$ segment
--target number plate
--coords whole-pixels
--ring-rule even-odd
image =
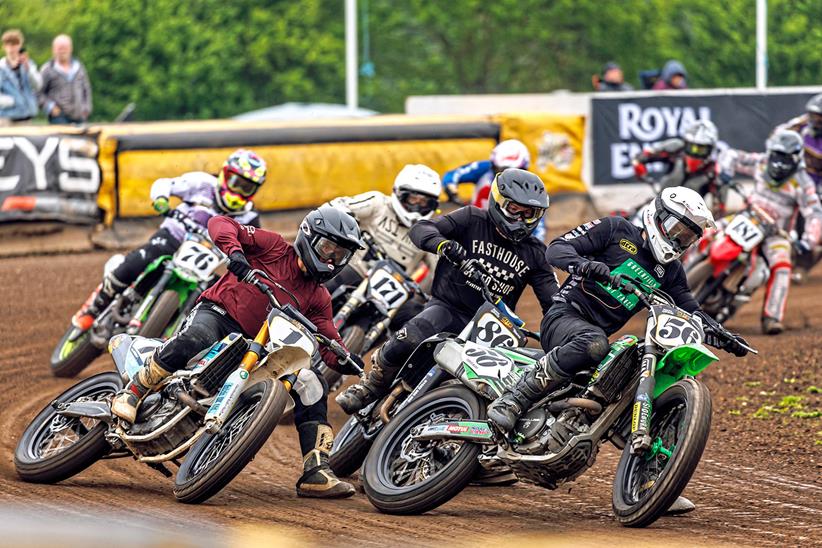
[[[398,308],[407,301],[409,295],[407,290],[401,281],[397,280],[389,269],[385,268],[381,268],[374,271],[371,275],[369,283],[370,295],[373,298],[388,311]]]
[[[657,324],[654,339],[662,347],[672,348],[688,344],[702,343],[702,333],[692,320],[666,313],[660,313],[656,315]]]
[[[765,232],[745,215],[740,214],[735,216],[727,226],[726,231],[730,238],[747,252],[752,250],[765,238]]]
[[[177,251],[174,256],[174,265],[179,268],[191,273],[201,280],[208,280],[220,263],[220,259],[210,248],[203,244],[192,240],[185,240]]]
[[[518,338],[513,331],[503,324],[496,316],[488,311],[477,320],[476,329],[474,340],[477,344],[487,347],[495,347],[502,346],[512,348],[519,347]]]

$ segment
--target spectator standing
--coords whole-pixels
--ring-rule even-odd
[[[600,74],[596,74],[592,76],[592,81],[594,90],[599,91],[629,91],[634,90],[632,86],[624,82],[624,75],[620,65],[614,62],[608,62],[603,67]]]
[[[666,62],[661,72],[660,78],[655,83],[652,89],[657,90],[679,90],[687,88],[687,72],[683,64],[679,61],[673,59]]]
[[[5,55],[0,61],[0,126],[26,123],[37,115],[37,100],[36,93],[40,89],[42,81],[36,65],[33,61],[29,59],[24,47],[24,37],[21,31],[14,29],[4,32],[1,39]]]
[[[54,38],[52,45],[53,58],[44,64],[42,72],[43,84],[40,96],[40,103],[51,124],[81,124],[86,122],[92,110],[92,94],[90,82],[85,68],[81,62],[72,56],[73,48],[72,40],[68,35],[62,34]]]

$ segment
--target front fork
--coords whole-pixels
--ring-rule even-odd
[[[647,323],[643,358],[641,362],[640,381],[635,395],[632,418],[630,449],[632,455],[641,454],[651,448],[652,442],[650,435],[651,420],[653,396],[655,388],[655,379],[654,375],[657,363],[657,347],[652,341],[652,334],[656,326],[650,317]]]

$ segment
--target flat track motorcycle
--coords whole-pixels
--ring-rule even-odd
[[[100,459],[130,456],[170,477],[169,463],[178,465],[173,493],[180,502],[199,504],[219,492],[250,462],[272,433],[289,401],[289,392],[302,368],[308,368],[319,344],[327,346],[345,363],[350,355],[337,342],[321,335],[313,324],[290,304],[281,305],[269,287],[274,285],[287,292],[256,269],[243,279],[254,285],[269,298],[271,311],[254,339],[248,340],[238,333],[232,333],[192,359],[188,367],[173,374],[141,403],[135,424],[130,425],[111,415],[110,400],[136,373],[161,341],[123,334],[113,337],[109,346],[117,371],[98,374],[81,381],[59,396],[37,415],[23,433],[15,450],[14,461],[18,475],[27,482],[55,483],[79,473]]]
[[[178,328],[199,297],[217,278],[215,271],[224,261],[224,256],[210,240],[206,230],[179,210],[172,210],[166,215],[181,222],[187,230],[186,237],[173,256],[165,255],[150,263],[133,284],[115,297],[109,305],[99,314],[90,328],[85,330],[71,324],[53,351],[50,362],[52,374],[59,377],[72,377],[78,374],[103,352],[112,336],[123,333],[148,337],[168,337]],[[106,274],[118,266],[124,258],[120,253],[110,258],[103,269]],[[153,284],[144,297],[135,288],[144,286],[146,281]],[[88,305],[92,302],[100,289],[99,285],[88,299]]]
[[[711,420],[711,397],[706,387],[694,377],[718,358],[702,344],[704,333],[700,319],[676,307],[669,295],[635,280],[615,276],[609,284],[648,311],[644,340],[628,334],[614,342],[607,357],[592,371],[581,371],[569,384],[544,397],[529,409],[509,436],[503,438],[485,421],[487,404],[502,394],[504,387],[514,384],[534,363],[534,356],[511,347],[481,347],[464,338],[451,336],[437,343],[433,356],[442,373],[460,382],[441,387],[403,407],[377,437],[363,465],[362,474],[366,496],[379,511],[394,514],[419,514],[440,506],[458,494],[470,481],[480,460],[488,454],[510,466],[520,479],[551,489],[576,478],[594,464],[599,447],[607,440],[623,450],[613,485],[612,509],[621,525],[645,527],[664,514],[686,486],[699,461],[708,438]]]

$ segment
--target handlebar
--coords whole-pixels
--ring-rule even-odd
[[[253,269],[240,281],[254,286],[267,296],[271,304],[278,309],[282,310],[284,308],[277,299],[268,283],[287,293],[295,302],[299,302],[294,295],[279,283],[273,280],[263,270]],[[340,343],[333,339],[329,338],[314,329],[308,329],[319,343],[325,346],[338,357],[341,364],[347,363],[351,367],[356,370],[359,375],[364,375],[364,371],[350,358],[350,354]],[[309,328],[302,322],[300,322],[304,327]]]

